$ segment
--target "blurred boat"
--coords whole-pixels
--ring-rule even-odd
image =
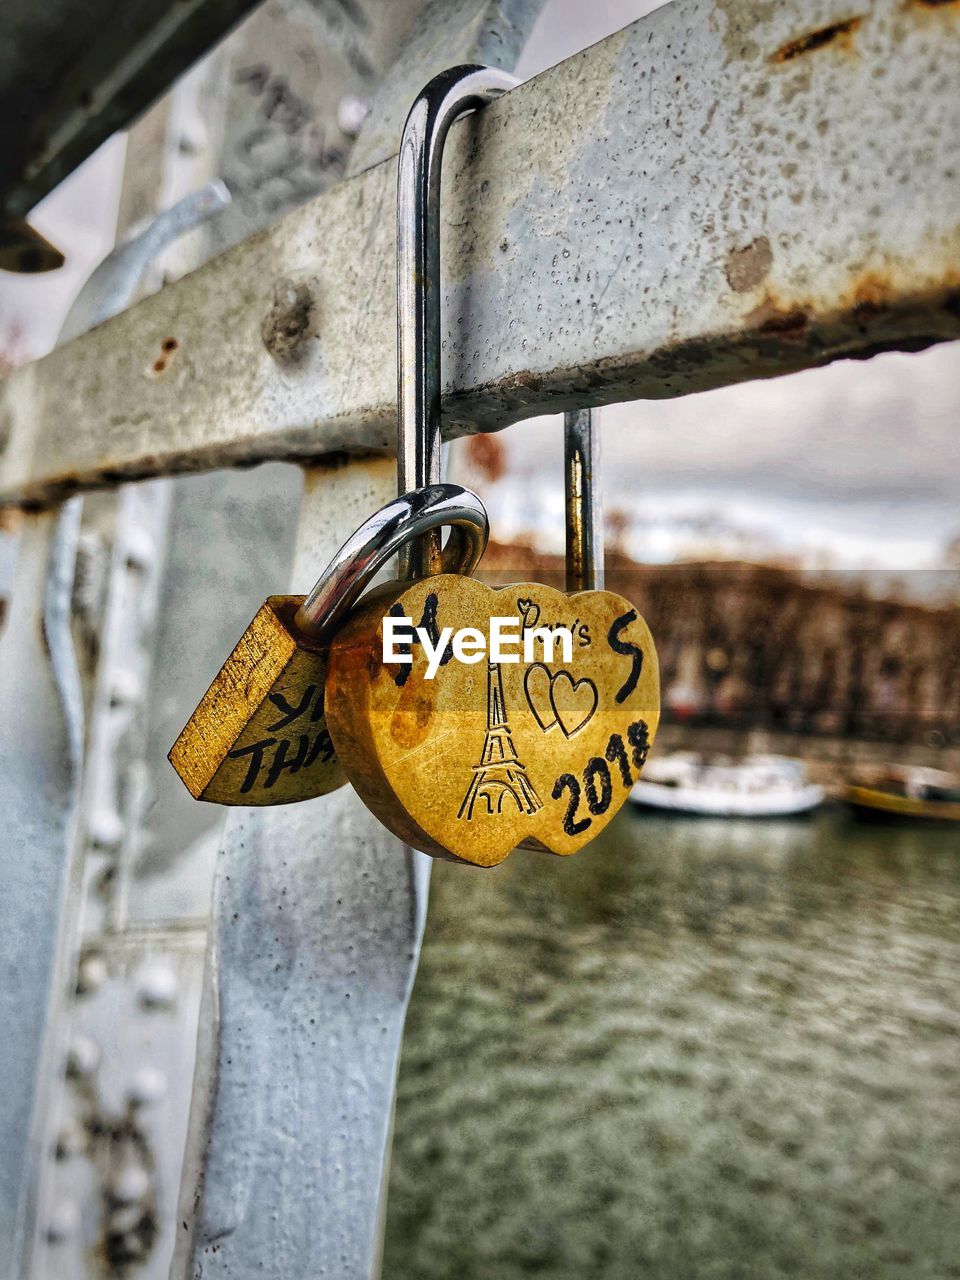
[[[841,790],[841,797],[859,815],[876,819],[916,819],[960,822],[960,778],[945,772],[928,768],[889,765],[873,771],[865,771],[853,777]]]
[[[740,761],[722,758],[709,760],[691,753],[677,753],[646,764],[642,778],[631,788],[630,801],[639,806],[689,814],[732,817],[773,817],[808,813],[824,800],[824,789],[807,781],[802,761],[771,755],[755,755]]]

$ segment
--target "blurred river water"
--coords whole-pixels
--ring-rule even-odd
[[[674,1280],[834,1280],[838,1277],[923,1280],[960,1276],[960,830],[866,824],[832,806],[805,820],[739,821],[668,817],[627,810],[582,854],[567,860],[520,852],[489,873],[437,862],[422,961],[411,1005],[400,1075],[383,1274],[386,1280],[512,1280],[527,1277]]]

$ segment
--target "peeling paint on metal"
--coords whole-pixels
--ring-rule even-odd
[[[306,282],[282,278],[274,286],[272,303],[264,317],[261,326],[261,337],[268,352],[278,360],[295,360],[302,354],[304,344],[311,336],[315,336],[316,304],[313,292]]]
[[[730,287],[736,292],[747,292],[761,283],[769,272],[773,262],[773,256],[769,240],[766,236],[760,236],[744,247],[732,250],[727,258],[725,273]]]

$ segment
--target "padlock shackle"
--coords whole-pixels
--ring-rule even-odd
[[[586,409],[567,412],[564,416],[566,559],[566,591],[604,590],[604,542],[603,513],[600,495],[600,444],[592,410]]]
[[[483,106],[516,85],[518,79],[501,70],[477,65],[460,65],[441,72],[426,85],[412,105],[404,127],[399,154],[397,216],[398,390],[398,494],[441,482],[440,396],[441,378],[440,203],[442,153],[450,127],[462,114]],[[401,577],[420,576],[439,570],[439,540],[435,534],[417,540],[401,557]]]
[[[294,623],[302,632],[321,642],[330,641],[338,625],[382,567],[413,540],[449,525],[452,532],[441,554],[441,572],[469,575],[478,563],[486,546],[489,530],[486,510],[476,494],[455,484],[440,484],[420,488],[396,498],[365,520],[336,553],[295,615]]]

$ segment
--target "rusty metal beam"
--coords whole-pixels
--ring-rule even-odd
[[[955,93],[960,4],[914,0],[849,1],[678,0],[528,83],[455,129],[445,161],[444,248],[446,434],[495,429],[532,414],[637,398],[666,397],[893,348],[913,350],[960,335],[960,96]],[[0,398],[0,502],[23,504],[129,478],[257,461],[389,449],[394,436],[393,162],[387,161],[333,190],[134,310],[9,378]]]

